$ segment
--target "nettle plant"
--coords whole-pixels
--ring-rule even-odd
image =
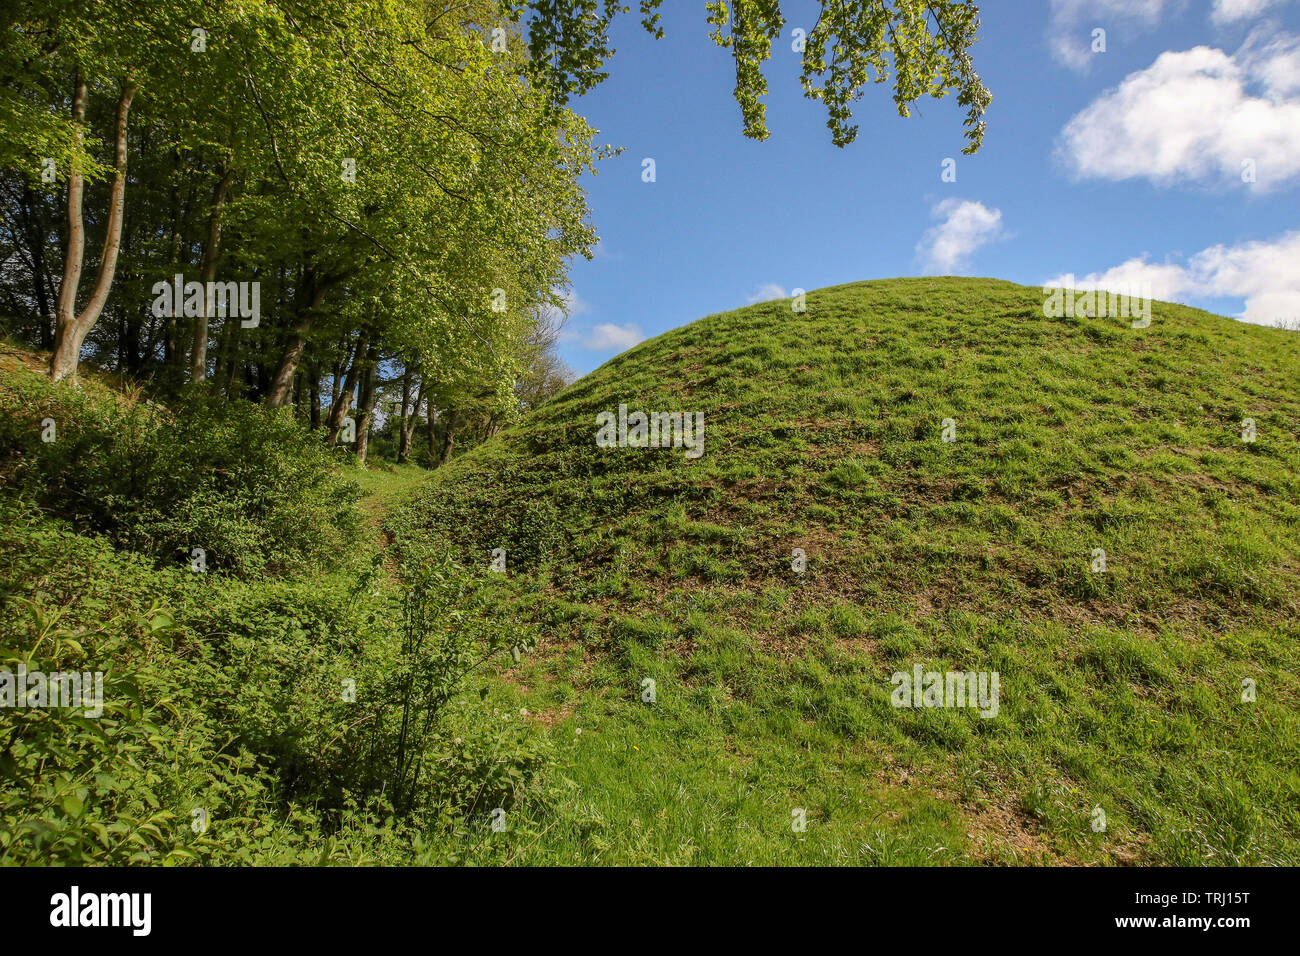
[[[37,602],[14,599],[16,613],[10,616],[12,646],[0,649],[0,671],[54,674],[94,666],[106,667],[101,713],[92,717],[82,707],[0,706],[0,864],[116,864],[197,858],[175,827],[176,780],[155,769],[177,758],[184,737],[164,731],[175,705],[146,702],[157,685],[152,675],[117,664],[128,638],[62,624],[63,611],[47,612]],[[139,622],[153,638],[163,638],[173,626],[170,616],[155,607]]]
[[[351,755],[334,768],[354,768],[351,780],[345,772],[338,782],[345,800],[418,825],[445,823],[490,808],[511,806],[546,764],[545,757],[523,723],[495,720],[478,705],[486,697],[486,688],[475,698],[470,692],[472,679],[494,660],[502,660],[536,647],[536,633],[516,619],[505,584],[489,570],[462,567],[445,552],[438,557],[424,552],[403,558],[404,589],[396,600],[401,620],[381,648],[371,655],[350,693],[343,693],[326,723],[336,726],[337,753]]]

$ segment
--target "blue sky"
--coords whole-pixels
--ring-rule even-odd
[[[585,181],[600,242],[594,261],[574,261],[572,313],[560,347],[563,358],[581,375],[637,342],[706,315],[784,293],[873,278],[934,274],[987,275],[1035,286],[1073,274],[1082,285],[1149,280],[1157,296],[1267,324],[1300,316],[1300,0],[986,0],[974,62],[994,96],[984,146],[976,156],[962,155],[962,114],[953,97],[920,101],[909,119],[898,118],[887,85],[869,87],[855,111],[859,139],[842,151],[831,145],[822,105],[802,97],[791,31],[813,26],[815,3],[786,0],[786,34],[767,65],[769,139],[761,144],[742,137],[730,54],[708,41],[702,1],[665,0],[663,40],[644,35],[634,15],[616,25],[609,80],[572,105],[600,131],[597,141],[627,148]],[[956,182],[941,181],[943,159],[956,159]],[[1092,33],[1105,29],[1106,52],[1092,53]],[[656,181],[642,182],[642,161],[654,159]],[[1242,181],[1246,161],[1253,163],[1254,182]]]

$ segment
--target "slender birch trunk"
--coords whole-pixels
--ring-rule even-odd
[[[68,236],[63,275],[56,311],[55,341],[50,366],[50,376],[55,382],[76,374],[82,343],[102,313],[113,281],[121,240],[127,167],[127,134],[130,107],[135,93],[135,85],[128,80],[119,99],[116,124],[114,173],[102,258],[91,294],[80,314],[76,310],[76,300],[85,254],[85,228],[83,212],[84,176],[77,168],[70,169],[68,188]],[[83,139],[87,91],[85,77],[77,75],[72,111],[77,146]]]

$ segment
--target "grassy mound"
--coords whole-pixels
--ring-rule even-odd
[[[402,540],[445,544],[480,567],[505,548],[508,576],[545,630],[540,649],[503,674],[522,706],[566,748],[571,788],[535,813],[556,819],[520,856],[522,862],[1144,862],[1206,864],[1300,863],[1300,782],[1294,757],[1300,719],[1300,336],[1159,302],[1147,329],[1117,318],[1044,318],[1042,291],[991,280],[912,279],[844,285],[811,293],[801,315],[785,300],[712,316],[644,343],[583,379],[504,434],[446,467],[395,529]],[[704,455],[692,461],[681,448],[597,448],[597,414],[628,410],[703,413]],[[893,706],[893,674],[927,671],[998,672],[999,712]]]

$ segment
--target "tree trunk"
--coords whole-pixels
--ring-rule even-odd
[[[447,464],[451,457],[455,442],[455,429],[457,414],[455,407],[449,407],[446,411],[444,417],[444,430],[442,448],[438,461],[439,467]]]
[[[215,375],[218,387],[229,397],[233,397],[232,391],[239,355],[242,327],[239,321],[224,323],[222,340],[218,352],[218,358]]]
[[[218,381],[219,386],[224,394],[230,399],[236,398],[239,391],[236,380],[236,373],[239,366],[239,353],[241,333],[241,327],[239,322],[234,322],[231,326],[221,345],[221,358],[222,371]]]
[[[128,339],[128,334],[126,312],[125,306],[119,303],[116,309],[117,317],[117,371],[123,375],[128,374],[128,355],[131,349]]]
[[[378,389],[376,385],[378,349],[376,344],[372,344],[367,351],[366,364],[361,381],[359,401],[360,414],[357,427],[356,454],[358,461],[364,464],[367,455],[369,435],[378,396]]]
[[[434,406],[432,396],[428,402],[427,417],[427,435],[430,466],[436,467],[439,459],[437,441],[437,433],[436,422],[438,413]]]
[[[68,241],[56,315],[55,343],[50,366],[50,376],[55,382],[76,373],[84,338],[100,316],[110,291],[116,267],[121,238],[126,180],[128,118],[136,87],[128,80],[123,87],[117,110],[114,172],[102,259],[91,295],[81,313],[76,313],[76,300],[84,258],[85,230],[83,213],[84,177],[78,169],[70,169],[68,191]],[[85,78],[78,75],[72,107],[76,142],[81,144],[87,93]]]
[[[310,427],[313,431],[321,429],[322,416],[319,367],[314,363],[311,370],[310,393]]]
[[[169,264],[178,265],[180,257],[181,232],[184,215],[183,199],[177,181],[181,161],[179,152],[173,148],[171,155],[172,159],[172,186],[170,192],[172,215]],[[176,319],[180,304],[174,302],[172,312],[164,319],[163,344],[163,364],[169,371],[180,361],[176,331],[177,327]]]
[[[398,447],[396,459],[398,465],[406,461],[410,433],[406,426],[407,412],[410,395],[410,370],[408,366],[403,372],[401,398],[401,412],[398,423]]]
[[[282,407],[287,404],[292,390],[293,378],[304,353],[315,312],[322,304],[327,292],[327,283],[316,283],[310,270],[305,278],[311,289],[310,298],[305,307],[301,309],[298,321],[289,336],[279,368],[268,393],[267,404],[272,407]]]
[[[191,356],[190,382],[195,383],[203,381],[207,378],[207,353],[209,334],[209,323],[214,303],[209,293],[210,283],[214,282],[221,253],[220,249],[223,209],[228,191],[234,178],[234,170],[218,168],[222,175],[214,188],[208,223],[208,236],[201,258],[200,280],[204,288],[204,301],[203,314],[195,318],[195,333]]]
[[[119,371],[133,379],[138,376],[140,365],[139,353],[141,324],[138,305],[128,308],[124,302],[118,305],[119,313]],[[128,270],[131,265],[131,243],[132,233],[129,215],[124,217],[124,237],[121,244],[121,255]],[[131,278],[131,273],[127,272],[127,278]]]
[[[336,444],[345,419],[350,409],[357,383],[357,377],[366,363],[368,333],[362,331],[347,370],[342,389],[330,410],[327,443],[331,446]]]
[[[84,186],[83,175],[73,166],[69,171],[67,195],[67,209],[68,231],[62,281],[56,306],[55,350],[51,358],[50,376],[57,380],[74,371],[79,357],[80,341],[74,341],[76,320],[75,312],[77,291],[83,266],[85,236],[82,209]],[[80,147],[84,137],[83,130],[87,92],[85,80],[79,73],[76,80],[72,111],[74,145]]]
[[[337,406],[341,392],[341,381],[344,369],[343,363],[336,360],[331,364],[331,410]]]
[[[417,388],[411,415],[403,420],[403,427],[402,444],[407,455],[410,453],[415,432],[419,419],[419,412],[423,402],[424,388],[424,381],[420,380]]]

